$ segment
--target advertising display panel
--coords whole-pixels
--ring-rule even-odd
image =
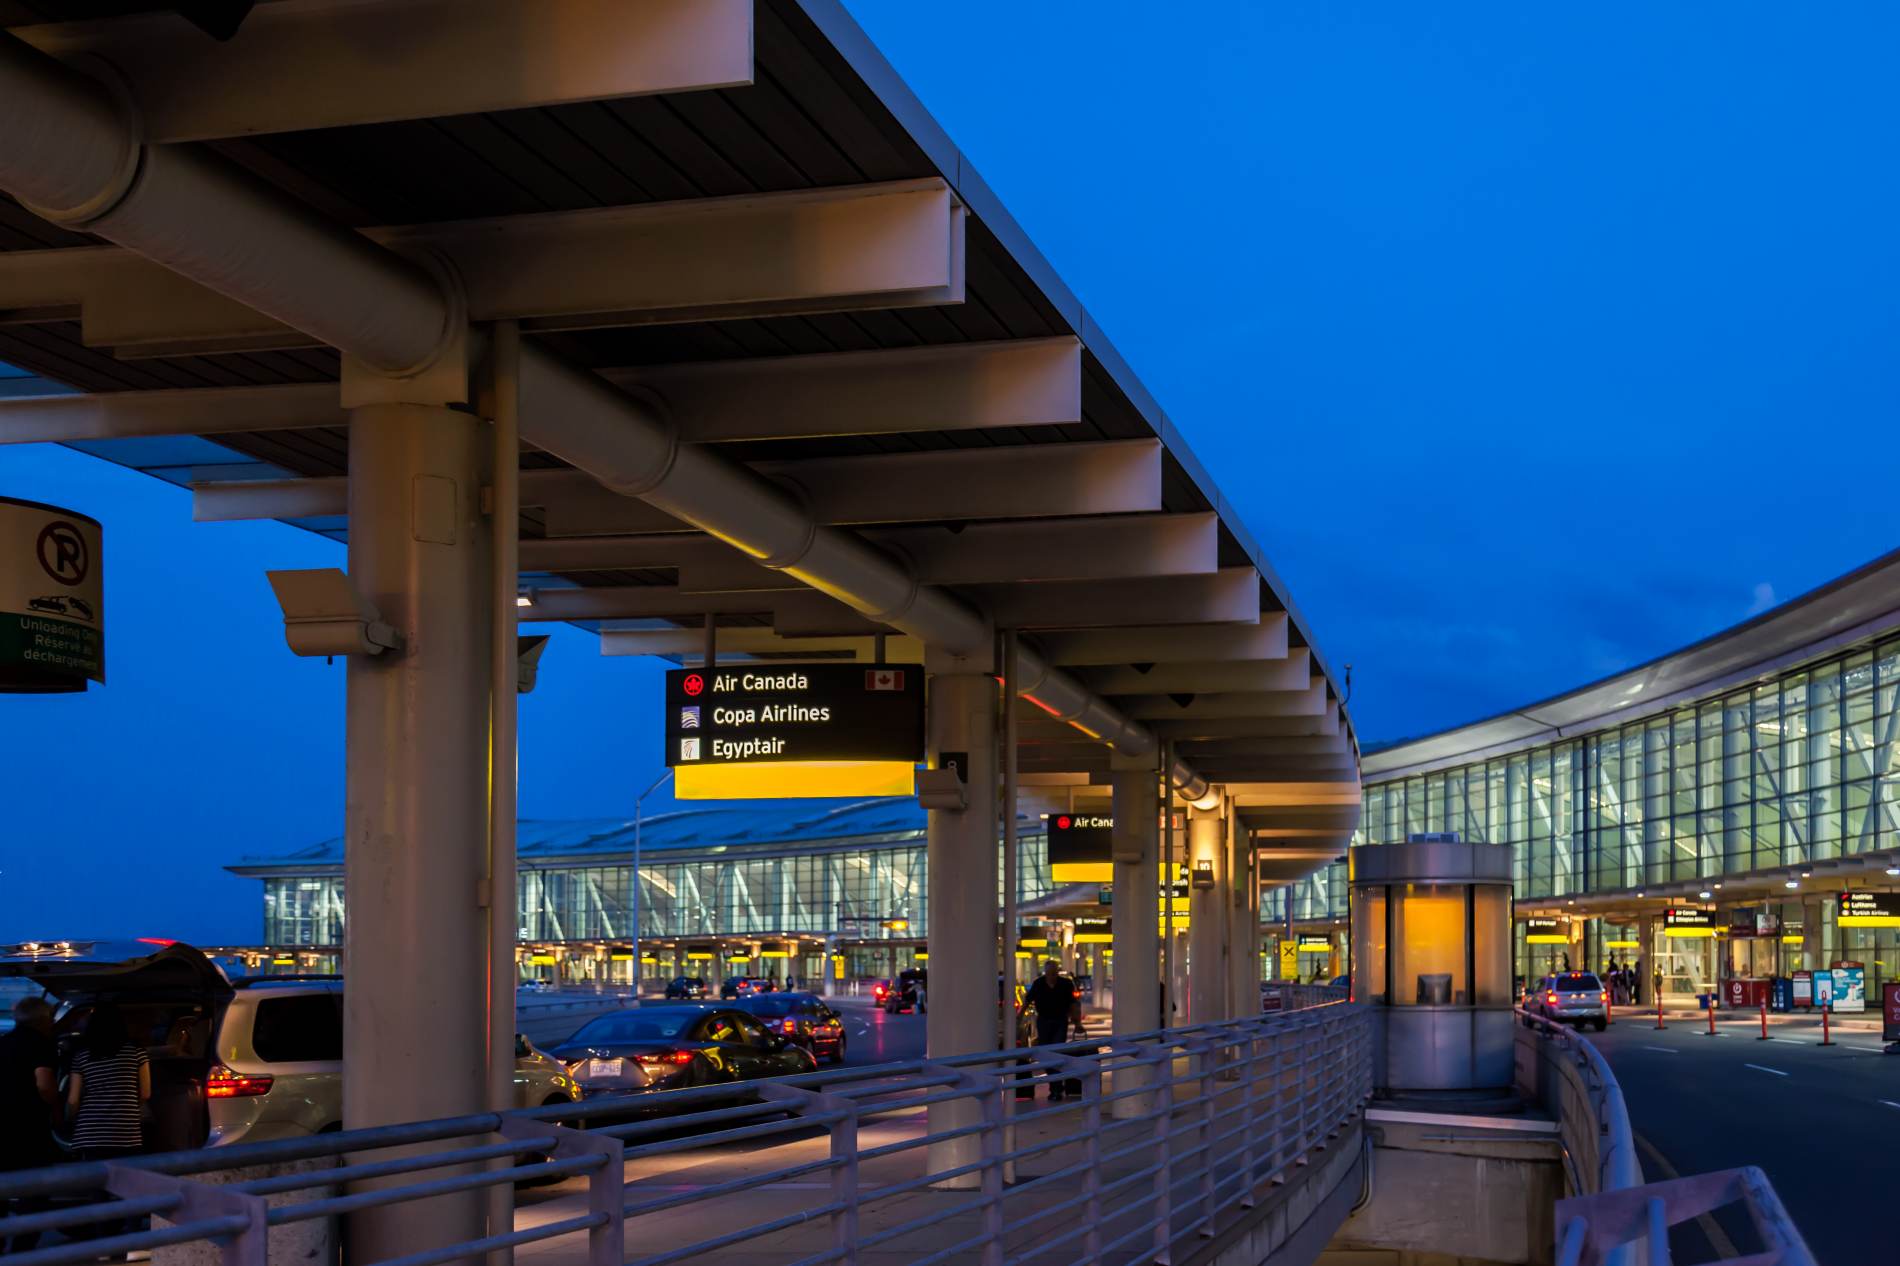
[[[1861,962],[1837,962],[1828,974],[1832,977],[1832,1009],[1838,1013],[1860,1013],[1866,1011],[1865,968]]]

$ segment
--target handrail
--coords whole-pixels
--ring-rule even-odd
[[[0,1174],[0,1199],[61,1196],[63,1226],[124,1218],[130,1198],[179,1193],[175,1225],[41,1248],[18,1258],[21,1266],[64,1266],[113,1252],[206,1239],[222,1245],[226,1266],[264,1266],[268,1227],[530,1179],[579,1176],[589,1184],[588,1217],[555,1220],[478,1240],[453,1239],[404,1260],[414,1266],[571,1235],[585,1235],[589,1266],[623,1266],[622,1245],[638,1241],[644,1263],[681,1261],[807,1223],[830,1224],[830,1246],[804,1262],[856,1262],[861,1249],[915,1250],[915,1260],[1066,1261],[1082,1266],[1124,1256],[1131,1245],[1164,1257],[1232,1226],[1267,1188],[1319,1170],[1310,1159],[1357,1116],[1372,1093],[1370,1027],[1366,1010],[1329,995],[1300,993],[1289,1010],[1181,1028],[769,1079],[364,1129],[335,1134]],[[792,1142],[828,1135],[829,1152],[793,1147],[785,1163],[680,1193],[627,1181],[624,1162],[693,1152],[732,1142]],[[709,1239],[673,1245],[652,1242],[640,1218],[704,1202]],[[794,1179],[830,1188],[785,1217],[761,1217],[757,1194]],[[213,1187],[191,1175],[314,1160],[339,1162],[301,1176],[277,1174]],[[1016,1104],[1021,1092],[1076,1082],[1083,1092],[1067,1101]],[[961,1102],[976,1108],[956,1125],[927,1124],[926,1107]],[[950,1140],[965,1139],[964,1162],[930,1170],[924,1159]],[[17,1217],[0,1217],[0,1238],[30,1228]],[[860,1212],[874,1209],[879,1222],[872,1234],[859,1235]],[[890,1196],[921,1191],[932,1199],[885,1206]],[[603,1124],[616,1110],[665,1113]],[[880,1132],[861,1146],[859,1129],[881,1122]],[[1027,1159],[1038,1172],[1004,1178]],[[761,1103],[733,1103],[734,1093],[757,1094]]]
[[[1815,1266],[1812,1256],[1764,1173],[1752,1166],[1645,1185],[1623,1094],[1613,1073],[1592,1042],[1567,1027],[1519,1008],[1518,1019],[1542,1040],[1536,1047],[1539,1069],[1551,1068],[1580,1093],[1567,1098],[1558,1093],[1555,1105],[1565,1146],[1588,1139],[1594,1159],[1587,1187],[1556,1205],[1556,1266],[1671,1266],[1668,1228],[1730,1203],[1744,1203],[1763,1249],[1746,1260],[1756,1266]],[[1552,1097],[1539,1076],[1535,1089],[1549,1102]],[[1559,1054],[1555,1059],[1544,1058],[1551,1049]],[[1570,1110],[1579,1104],[1588,1111],[1580,1113]]]

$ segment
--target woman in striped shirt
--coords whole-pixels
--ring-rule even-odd
[[[116,1006],[101,1004],[92,1013],[73,1058],[69,1077],[67,1102],[72,1144],[82,1160],[107,1160],[136,1153],[143,1149],[142,1110],[151,1093],[151,1076],[146,1048],[131,1042],[123,1016]]]

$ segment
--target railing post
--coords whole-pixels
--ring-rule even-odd
[[[1200,1196],[1203,1216],[1200,1232],[1201,1238],[1211,1238],[1214,1234],[1213,1220],[1215,1207],[1214,1174],[1215,1095],[1219,1069],[1216,1044],[1206,1033],[1195,1033],[1185,1043],[1194,1060],[1196,1081],[1201,1099],[1197,1136],[1201,1152]]]
[[[960,1080],[979,1094],[983,1120],[983,1130],[980,1138],[983,1169],[981,1174],[982,1216],[985,1239],[980,1261],[983,1266],[1002,1266],[1005,1260],[1003,1195],[1005,1187],[1004,1156],[1007,1150],[1007,1134],[1008,1114],[1004,1102],[1006,1091],[1001,1081],[993,1075],[965,1072]]]
[[[1257,1093],[1260,1077],[1262,1033],[1259,1023],[1250,1020],[1246,1025],[1243,1088],[1240,1109],[1242,1126],[1239,1143],[1242,1172],[1245,1178],[1240,1195],[1240,1207],[1246,1210],[1255,1206],[1256,1165],[1255,1142],[1258,1113]]]
[[[222,1266],[266,1266],[268,1255],[267,1206],[264,1198],[228,1188],[114,1164],[107,1164],[106,1190],[115,1197],[130,1198],[177,1194],[182,1202],[164,1216],[166,1221],[178,1224],[236,1214],[250,1219],[246,1228],[220,1242]]]
[[[1151,1219],[1154,1224],[1151,1236],[1151,1260],[1161,1266],[1166,1266],[1170,1261],[1173,1172],[1171,1143],[1169,1139],[1173,1102],[1173,1046],[1165,1040],[1138,1048],[1140,1062],[1153,1065],[1148,1084],[1152,1087],[1148,1119],[1159,1166],[1151,1185]]]
[[[1102,1184],[1101,1145],[1104,1117],[1101,1095],[1103,1065],[1101,1061],[1070,1057],[1064,1060],[1063,1072],[1080,1080],[1083,1087],[1083,1158],[1086,1165],[1083,1180],[1085,1230],[1083,1261],[1098,1261],[1101,1253],[1101,1229],[1103,1214],[1100,1198]]]
[[[858,1259],[860,1204],[858,1157],[858,1105],[852,1099],[769,1081],[759,1084],[761,1097],[785,1104],[797,1116],[833,1116],[825,1125],[830,1146],[832,1202],[837,1206],[829,1216],[832,1249],[840,1262],[855,1263]]]
[[[590,1215],[605,1215],[602,1221],[588,1230],[588,1266],[621,1266],[624,1260],[625,1187],[624,1144],[620,1139],[573,1128],[551,1121],[542,1121],[502,1114],[497,1132],[506,1140],[555,1136],[552,1158],[563,1159],[593,1154],[603,1157],[601,1164],[588,1173],[588,1208]],[[506,1233],[498,1229],[490,1233]]]

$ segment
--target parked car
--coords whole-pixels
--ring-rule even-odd
[[[891,989],[891,981],[887,979],[870,979],[862,982],[869,987],[871,996],[876,1006],[883,1007]]]
[[[1607,1028],[1607,992],[1596,974],[1584,970],[1558,973],[1544,977],[1532,991],[1525,1004],[1526,1010],[1560,1023],[1576,1023],[1580,1029],[1587,1022],[1600,1032]]]
[[[758,993],[772,992],[776,987],[773,981],[767,978],[752,976],[734,976],[726,979],[720,987],[720,999],[735,999]]]
[[[563,1042],[550,1047],[548,1053],[566,1066],[583,1099],[737,1082],[814,1071],[818,1065],[812,1053],[780,1033],[769,1033],[759,1019],[734,1008],[692,1004],[652,1006],[617,1011],[593,1018]]]
[[[153,1152],[296,1137],[339,1129],[342,1124],[343,979],[336,977],[264,977],[233,983],[197,949],[181,944],[75,941],[0,946],[0,977],[23,977],[59,1001],[56,1027],[63,1061],[95,1006],[108,1001],[119,1006],[133,1035],[146,1041],[153,1078],[148,1143]],[[565,1067],[517,1035],[516,1104],[523,1107],[573,1101],[580,1096]]]
[[[668,983],[664,991],[664,997],[669,1000],[696,1000],[706,998],[709,994],[709,987],[704,978],[681,976]]]
[[[768,1032],[777,1033],[812,1052],[818,1059],[838,1063],[843,1063],[847,1041],[842,1017],[817,995],[801,992],[776,992],[741,999],[736,1005],[747,1013],[759,1019]]]

